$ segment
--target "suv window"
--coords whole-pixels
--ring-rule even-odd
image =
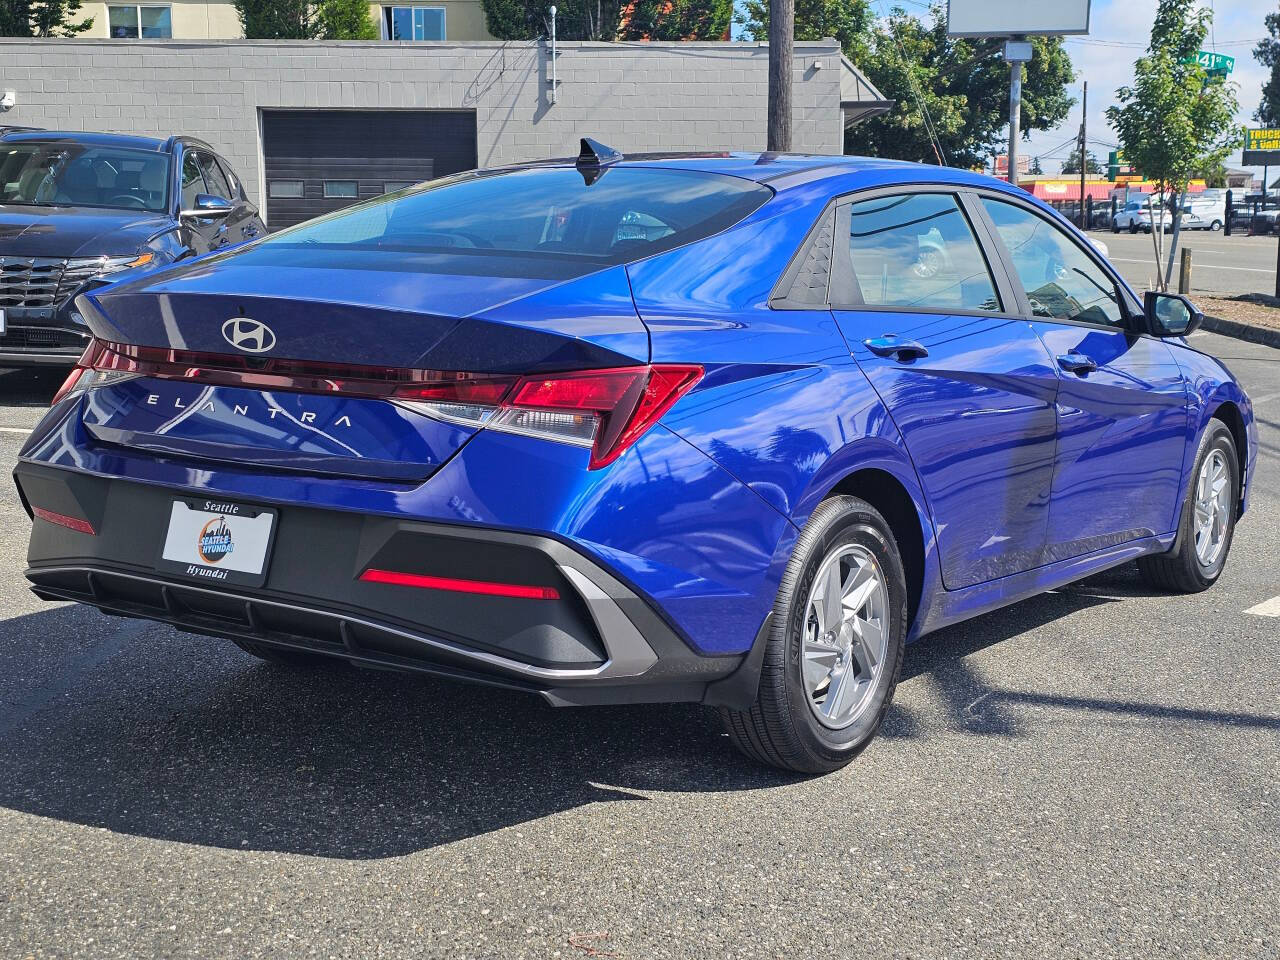
[[[196,154],[199,165],[211,193],[229,201],[235,199],[230,186],[226,181],[217,165],[211,156],[202,152]]]
[[[77,206],[161,211],[167,204],[171,159],[164,153],[130,148],[81,144],[68,140],[38,141],[24,140],[6,144],[0,159],[0,203],[27,206]]]
[[[196,195],[208,192],[199,166],[196,153],[192,151],[186,151],[183,155],[181,174],[182,209],[187,210],[195,209]]]
[[[1015,271],[1030,301],[1033,314],[1040,317],[1122,326],[1125,318],[1117,286],[1098,264],[1060,228],[1042,217],[1012,203],[983,198],[982,202],[995,225],[996,231],[1011,255]]]
[[[995,285],[979,245],[955,196],[948,194],[906,194],[852,203],[849,207],[850,232],[847,248],[855,280],[854,291],[865,305],[911,307],[926,310],[958,310],[999,311],[1001,307]]]

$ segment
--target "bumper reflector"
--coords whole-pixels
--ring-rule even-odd
[[[474,594],[516,598],[554,600],[561,598],[556,588],[549,587],[440,577],[371,568],[364,571],[360,577],[361,581]]]
[[[33,513],[36,517],[51,523],[65,527],[72,530],[90,535],[96,535],[96,531],[88,521],[65,515],[38,507],[32,507]]]

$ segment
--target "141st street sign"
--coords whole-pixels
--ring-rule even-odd
[[[1280,165],[1280,129],[1253,129],[1245,128],[1245,142],[1242,157],[1242,164],[1246,166],[1257,166]]]
[[[1234,67],[1234,57],[1214,52],[1200,50],[1195,54],[1188,57],[1182,62],[1199,64],[1208,74],[1225,76],[1231,73]]]

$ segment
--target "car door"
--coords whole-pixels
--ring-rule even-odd
[[[973,214],[957,193],[922,190],[881,192],[839,205],[830,287],[832,311],[854,355],[892,415],[917,470],[935,526],[944,585],[953,590],[1027,570],[1040,562],[1046,537],[1056,426],[1054,403],[1059,376],[1045,348],[1020,311],[1001,264],[983,255]]]
[[[195,254],[203,254],[223,244],[225,233],[225,219],[221,217],[204,217],[185,215],[180,217],[180,236],[185,245]],[[198,152],[193,149],[183,150],[180,170],[181,212],[196,210],[196,200],[199,195],[213,192],[205,181]]]
[[[1047,559],[1058,560],[1079,556],[1104,547],[1174,530],[1188,424],[1186,382],[1168,344],[1139,331],[1138,306],[1088,245],[1033,207],[1010,199],[984,196],[980,202],[1036,331],[1063,371],[1057,406],[1058,434],[1047,542]]]

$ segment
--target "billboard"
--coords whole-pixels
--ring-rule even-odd
[[[1242,165],[1249,166],[1280,165],[1280,129],[1255,129],[1245,128],[1245,141],[1242,156]]]
[[[948,36],[988,36],[1051,35],[1087,34],[1089,29],[1090,0],[948,0]]]

